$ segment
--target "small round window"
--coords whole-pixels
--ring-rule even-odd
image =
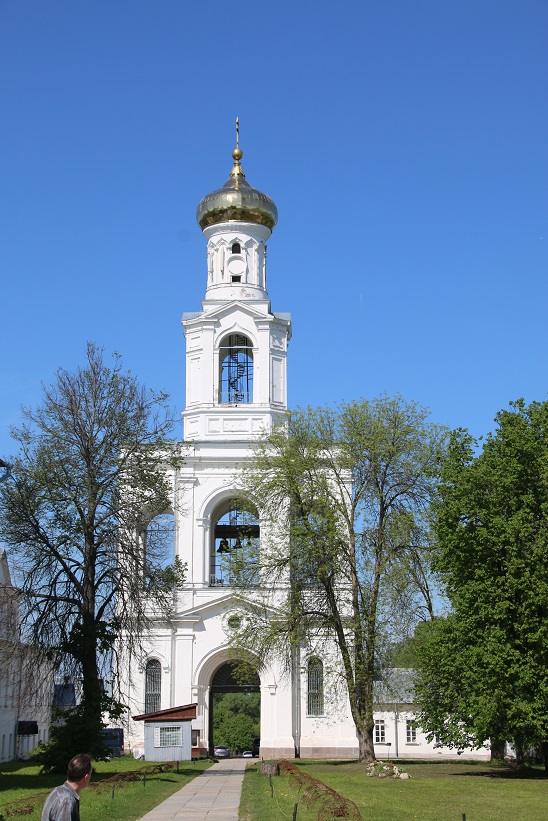
[[[241,624],[241,619],[238,615],[233,615],[228,618],[227,622],[229,627],[234,630],[239,628]]]

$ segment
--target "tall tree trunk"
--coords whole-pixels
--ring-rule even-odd
[[[98,631],[99,625],[96,615],[96,582],[95,573],[96,551],[93,535],[93,523],[87,522],[88,534],[85,547],[84,558],[82,617],[82,654],[81,658],[83,677],[83,710],[91,744],[98,742],[101,728],[101,719],[103,703],[103,696],[102,683],[99,676],[98,660],[98,646],[99,640]]]
[[[491,761],[504,761],[505,755],[505,750],[506,744],[504,739],[500,739],[492,737],[490,739]]]
[[[83,693],[82,704],[86,722],[90,735],[90,743],[95,743],[98,739],[101,727],[103,700],[103,690],[97,663],[97,642],[94,623],[84,628],[84,639],[85,649],[81,658],[83,678]]]
[[[516,758],[516,762],[519,767],[524,766],[524,746],[522,740],[515,738],[514,741],[514,746]]]
[[[541,743],[541,747],[544,760],[544,766],[545,774],[548,775],[548,741],[545,741]]]
[[[368,763],[375,760],[375,755],[372,729],[362,729],[357,727],[356,730],[358,739],[359,761]]]

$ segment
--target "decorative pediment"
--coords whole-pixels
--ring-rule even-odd
[[[198,606],[176,614],[175,619],[177,621],[197,622],[213,616],[217,616],[219,609],[224,610],[234,597],[231,592],[213,599],[205,602]]]
[[[232,604],[235,597],[233,593],[228,593],[214,599],[207,601],[202,604],[182,612],[177,613],[173,620],[177,622],[197,622],[205,620],[211,617],[218,617],[220,609],[224,615]],[[265,609],[272,617],[276,616],[277,612],[276,608],[267,606]],[[238,606],[241,608],[241,601]]]
[[[273,314],[257,307],[253,303],[237,300],[222,303],[201,315],[199,317],[207,317],[208,320],[213,319],[220,319],[239,310],[253,318],[265,320],[265,316],[269,319],[275,320]],[[269,303],[262,301],[262,305],[265,306]]]

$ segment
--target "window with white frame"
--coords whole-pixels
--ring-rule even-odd
[[[407,743],[416,743],[417,738],[416,727],[416,723],[412,720],[407,720],[406,725],[406,737]]]
[[[315,657],[309,659],[307,673],[307,715],[312,716],[320,716],[324,714],[324,695],[323,672],[323,664],[321,660]]]
[[[375,743],[379,744],[381,743],[385,743],[385,724],[384,720],[375,720]]]
[[[182,727],[159,726],[154,728],[154,747],[182,747]]]

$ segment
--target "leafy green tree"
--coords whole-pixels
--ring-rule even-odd
[[[250,651],[262,661],[273,655],[285,659],[288,670],[299,675],[298,654],[302,647],[320,655],[334,647],[337,661],[331,666],[341,671],[357,733],[360,760],[373,760],[373,687],[385,643],[404,636],[417,621],[433,613],[428,564],[427,512],[444,448],[446,430],[427,422],[427,411],[416,404],[385,396],[372,401],[349,402],[334,408],[304,409],[293,412],[285,424],[257,444],[253,460],[242,476],[242,495],[256,503],[261,519],[260,572],[261,586],[250,597],[244,587],[240,605],[241,623],[230,639],[238,652]],[[333,677],[333,689],[340,689],[340,682]]]
[[[253,722],[258,724],[260,720],[260,693],[236,692],[228,693],[222,695],[222,708],[227,710],[234,714],[244,714],[250,716]]]
[[[231,693],[216,694],[213,713],[213,724],[214,744],[226,746],[237,753],[252,748],[254,738],[259,736],[260,718],[260,693],[241,693],[235,692]]]
[[[253,740],[256,736],[256,726],[251,717],[242,713],[227,715],[214,731],[215,744],[228,747],[232,751],[238,753],[252,749]]]
[[[415,669],[420,665],[420,649],[427,641],[437,619],[436,618],[429,621],[424,621],[418,623],[412,636],[407,637],[402,641],[397,643],[391,647],[388,657],[389,667]]]
[[[525,747],[543,745],[548,739],[548,402],[525,404],[522,399],[496,415],[497,429],[486,438],[480,453],[477,442],[465,431],[458,430],[452,436],[437,507],[435,527],[440,546],[436,566],[444,581],[452,609],[446,618],[437,620],[428,641],[418,650],[422,667],[416,693],[423,709],[421,719],[424,729],[452,747],[479,746],[490,738],[500,747],[501,741],[512,741],[520,759]]]
[[[135,650],[147,624],[147,608],[151,601],[166,611],[171,607],[174,586],[182,580],[181,563],[166,567],[161,547],[144,536],[149,521],[170,506],[172,494],[165,467],[177,459],[167,437],[173,424],[165,396],[145,390],[130,373],[123,372],[118,356],[110,369],[104,364],[102,350],[89,343],[86,366],[72,373],[59,369],[55,383],[45,387],[41,407],[24,411],[25,424],[12,433],[21,450],[11,462],[11,478],[0,486],[0,536],[9,548],[22,594],[23,621],[27,637],[52,659],[58,668],[82,681],[82,703],[56,731],[56,749],[65,765],[70,756],[83,750],[97,751],[103,712],[119,715],[120,705],[105,690],[103,680],[112,674],[117,639],[123,631],[125,648]],[[45,763],[58,763],[53,751]]]

